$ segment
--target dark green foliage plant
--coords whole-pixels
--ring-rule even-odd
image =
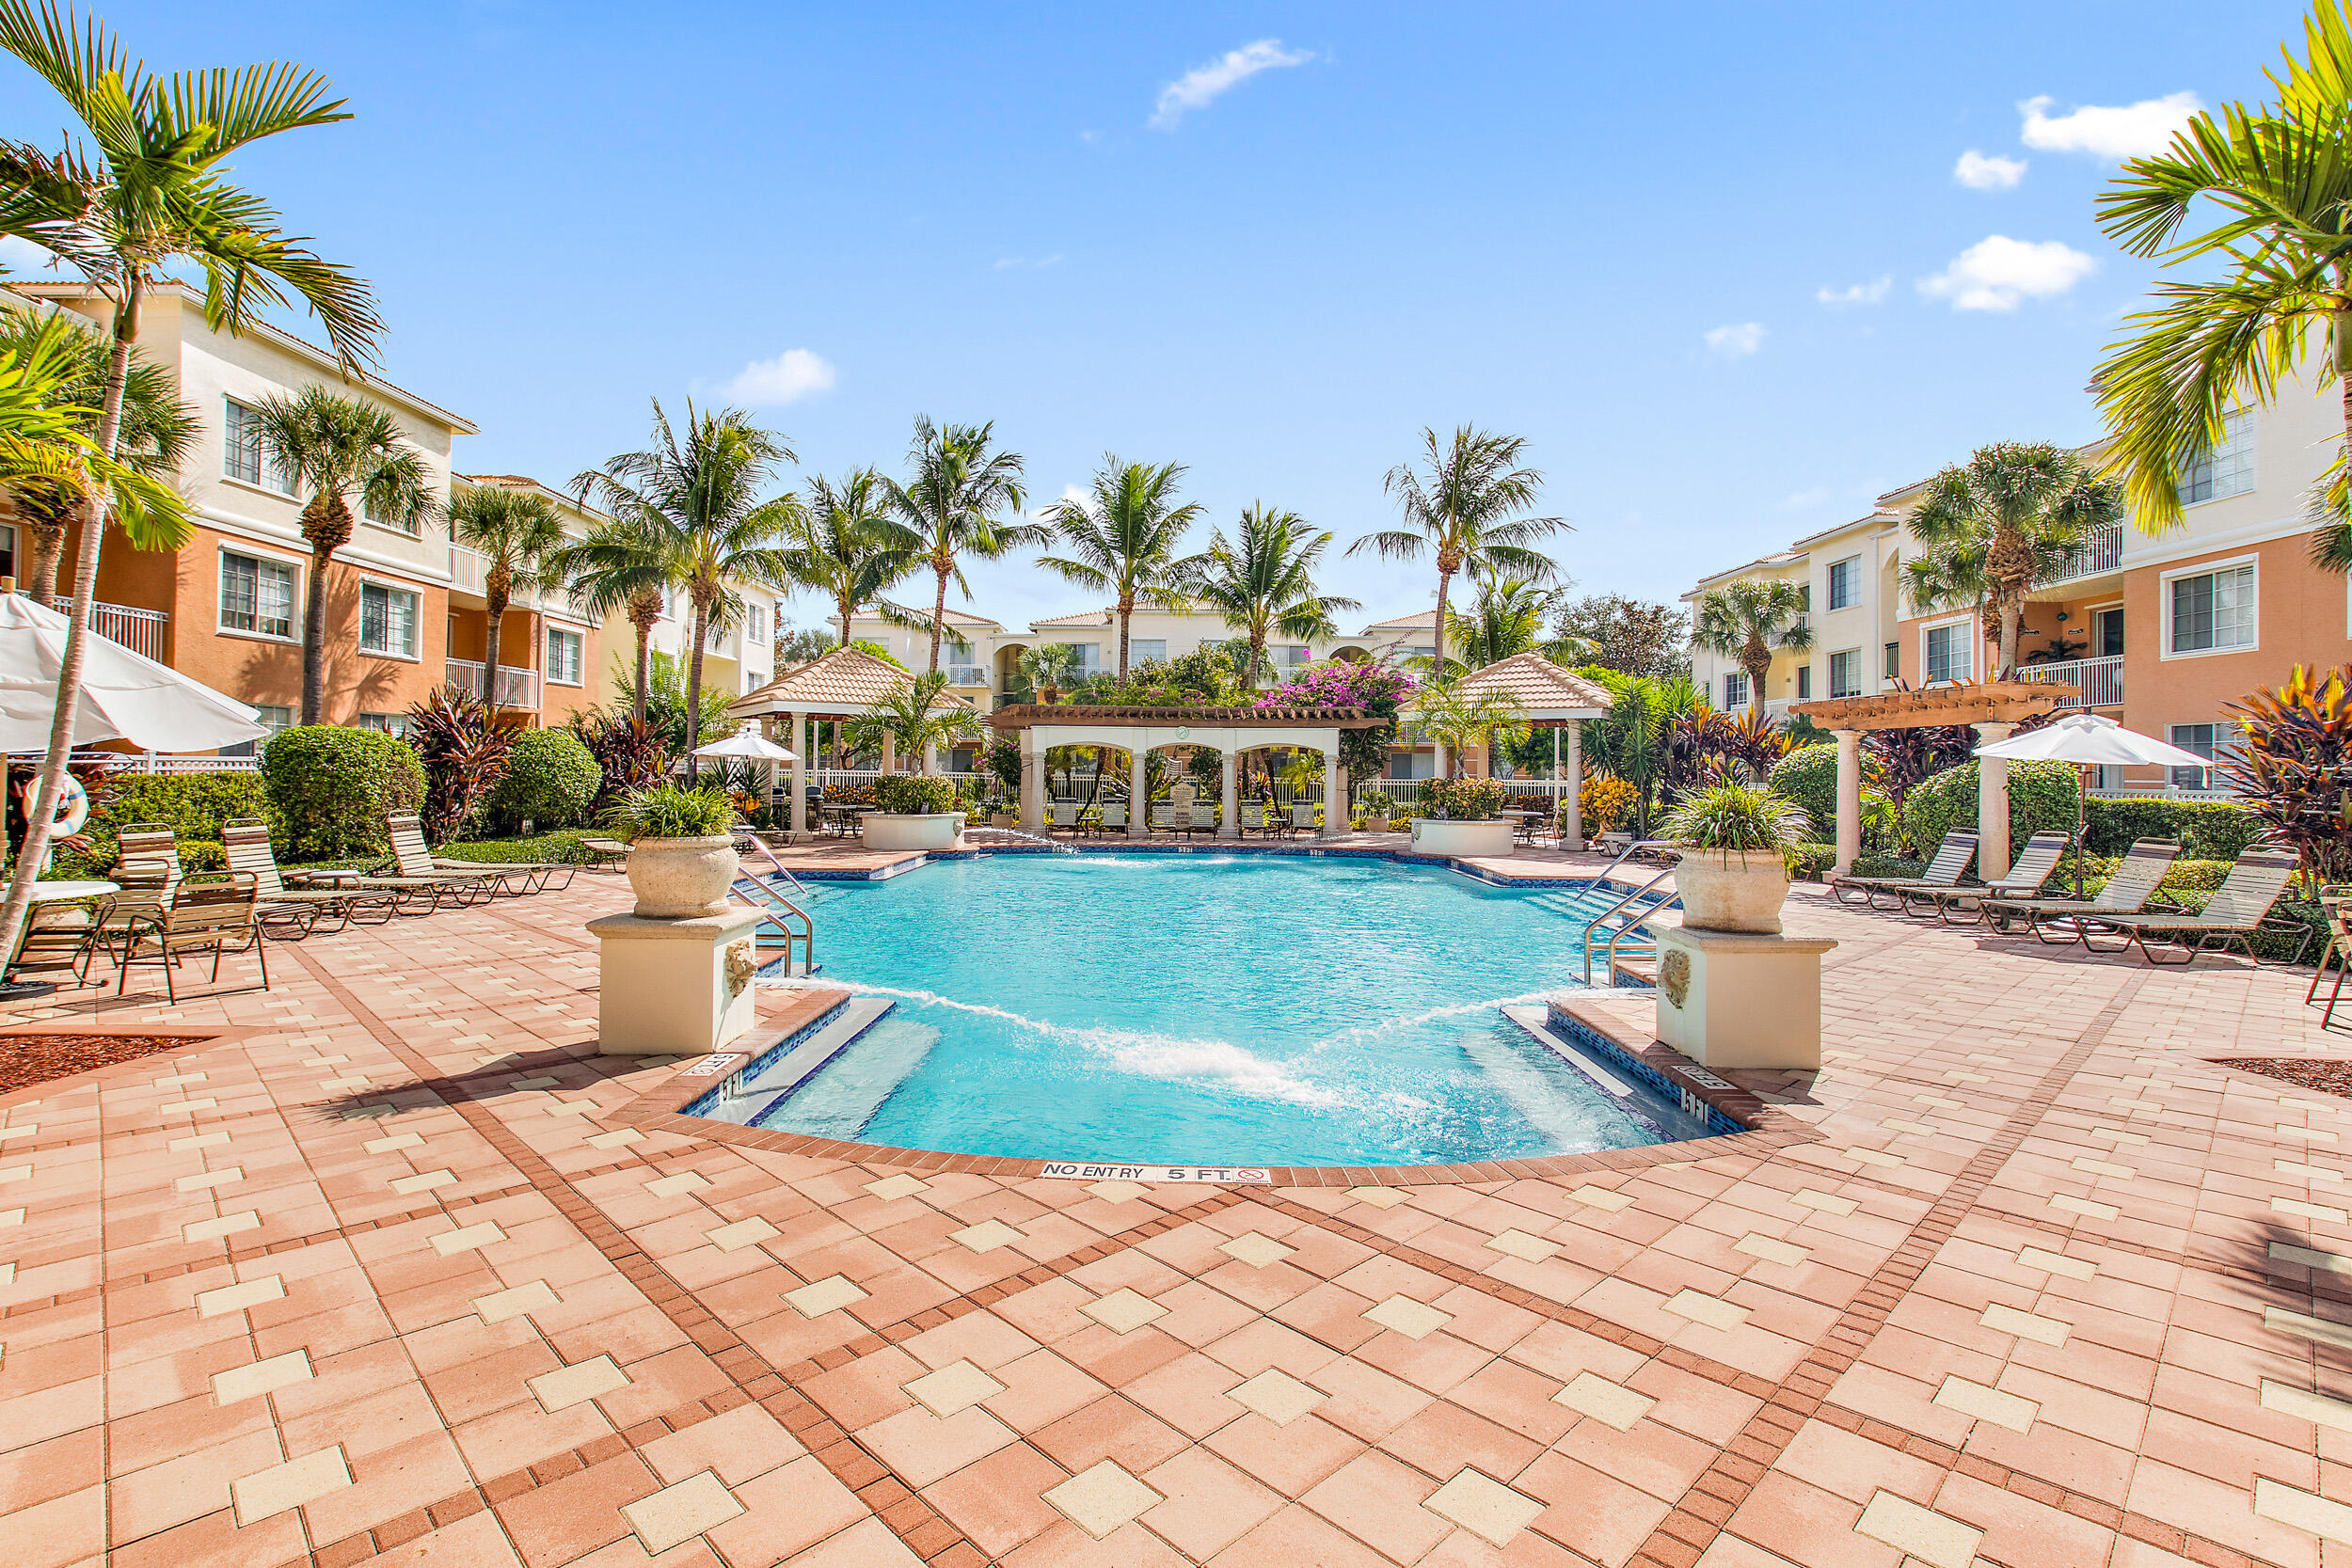
[[[221,842],[224,822],[234,817],[273,817],[275,814],[265,780],[259,773],[206,773],[199,774],[117,774],[112,781],[111,799],[92,813],[83,833],[90,842],[86,855],[92,866],[110,867],[117,863],[116,834],[121,824],[153,822],[171,827],[183,847],[190,842]]]
[[[1773,791],[1805,809],[1816,833],[1834,841],[1836,822],[1836,747],[1834,743],[1801,747],[1790,752],[1772,767],[1767,781]]]
[[[2231,861],[2261,836],[2263,825],[2247,805],[2225,801],[2199,801],[2156,798],[2094,798],[2088,801],[2088,847],[2093,855],[2120,855],[2143,837],[2180,841],[2185,855],[2201,859]]]
[[[579,822],[596,796],[603,780],[603,770],[587,745],[568,729],[541,728],[525,731],[516,736],[508,755],[506,773],[491,795],[490,807],[502,820],[518,823],[526,820],[545,828],[567,827]]]
[[[638,721],[628,708],[615,711],[596,708],[570,715],[569,730],[583,745],[599,769],[599,784],[589,809],[592,816],[609,808],[629,790],[652,786],[667,774],[669,752],[663,732],[651,720]]]
[[[727,833],[734,827],[737,812],[733,800],[719,787],[691,788],[665,783],[629,793],[605,814],[604,824],[627,839],[710,837]]]
[[[954,781],[934,776],[894,774],[879,777],[874,785],[875,802],[882,813],[897,815],[929,815],[954,810],[958,799]]]
[[[1804,807],[1773,793],[1766,786],[1728,779],[1686,794],[1667,814],[1661,825],[1661,835],[1700,850],[1777,852],[1787,856],[1798,847],[1807,823]]]
[[[409,709],[406,740],[423,764],[427,786],[421,813],[423,832],[428,842],[437,844],[457,836],[472,824],[504,777],[516,733],[497,726],[485,703],[453,686],[445,686]]]
[[[288,858],[302,862],[386,853],[390,846],[385,817],[390,813],[415,810],[423,804],[427,790],[427,774],[418,752],[403,740],[385,732],[332,725],[294,726],[271,737],[262,748],[261,771],[277,821],[283,823]]]
[[[1498,780],[1471,778],[1443,779],[1433,778],[1422,782],[1419,794],[1419,812],[1422,816],[1462,821],[1489,820],[1498,816],[1505,805],[1505,791]]]
[[[2011,851],[2039,831],[2074,832],[2080,809],[2078,769],[2071,763],[2040,761],[2012,763],[2009,770]],[[1910,789],[1903,812],[1903,833],[1915,852],[1929,856],[1951,830],[1973,830],[1979,825],[1979,762],[1973,759],[1930,778]]]

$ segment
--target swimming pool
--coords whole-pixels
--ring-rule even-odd
[[[824,984],[890,1001],[889,1011],[787,1094],[750,1115],[758,1127],[912,1148],[1061,1160],[1245,1164],[1428,1164],[1627,1147],[1705,1132],[1663,1097],[1620,1080],[1613,1088],[1498,1011],[1571,984],[1595,895],[1580,889],[1502,889],[1451,871],[1363,857],[1199,855],[1000,856],[935,863],[887,881],[822,883],[811,888]]]

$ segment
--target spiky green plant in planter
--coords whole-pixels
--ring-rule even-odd
[[[1811,822],[1803,805],[1772,792],[1767,786],[1727,780],[1685,796],[1662,819],[1662,835],[1679,844],[1703,850],[1791,853],[1802,841]]]
[[[713,837],[730,832],[737,816],[734,802],[719,788],[688,789],[667,783],[630,792],[605,814],[604,823],[626,840]]]

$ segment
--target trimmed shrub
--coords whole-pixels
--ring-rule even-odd
[[[545,862],[583,864],[594,859],[581,846],[582,830],[564,830],[527,837],[453,842],[437,847],[436,853],[443,857],[489,863]]]
[[[95,869],[111,868],[118,862],[117,832],[124,823],[154,822],[171,826],[181,845],[184,864],[191,842],[220,843],[225,820],[235,817],[275,817],[265,781],[257,773],[205,773],[201,774],[117,775],[112,781],[112,794],[103,809],[93,814],[84,831],[91,845],[85,859]]]
[[[603,770],[587,746],[567,729],[537,728],[516,735],[508,755],[506,772],[491,795],[491,807],[498,816],[510,822],[531,821],[539,827],[557,828],[577,824],[595,798],[602,783]]]
[[[2121,855],[2142,837],[2180,840],[2185,855],[2201,859],[2233,860],[2259,837],[2263,826],[2247,806],[2222,801],[2188,801],[2159,798],[2093,799],[2088,802],[2087,846],[2093,854]]]
[[[1638,802],[1639,793],[1633,785],[1612,776],[1595,773],[1585,777],[1578,793],[1582,830],[1588,836],[1616,830]],[[1565,822],[1565,801],[1560,808]]]
[[[1917,878],[1924,872],[1927,863],[1922,860],[1899,856],[1870,853],[1858,854],[1852,865],[1852,875],[1859,878]]]
[[[1806,842],[1798,846],[1788,858],[1791,876],[1799,879],[1824,880],[1835,866],[1836,851],[1834,843]]]
[[[1814,832],[1834,841],[1836,825],[1836,746],[1833,744],[1807,746],[1790,752],[1772,766],[1767,778],[1771,789],[1804,807],[1812,820]]]
[[[327,725],[292,727],[272,737],[262,750],[261,775],[284,830],[289,859],[310,861],[389,852],[389,846],[385,818],[389,813],[416,810],[424,799],[426,775],[415,752],[400,738],[380,731]]]
[[[2044,761],[2011,763],[2009,771],[2011,849],[2024,844],[2033,832],[2046,831],[2074,832],[2079,807],[2079,773],[2073,764]],[[1905,802],[1903,832],[1913,850],[1931,856],[1948,832],[1978,827],[1979,763],[1973,759],[1914,785]],[[2006,872],[2007,866],[1991,868],[1993,872]]]
[[[895,774],[879,777],[874,787],[876,804],[882,813],[893,815],[928,815],[952,811],[958,802],[955,783],[945,778]]]

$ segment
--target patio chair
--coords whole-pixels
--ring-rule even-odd
[[[513,895],[565,888],[578,868],[570,863],[540,862],[478,863],[433,856],[421,833],[421,816],[414,813],[395,813],[386,817],[398,869],[403,876],[453,875],[491,877],[497,880],[497,895]]]
[[[1067,829],[1074,838],[1078,830],[1079,803],[1073,801],[1057,800],[1050,803],[1048,809],[1048,832]]]
[[[1214,835],[1216,831],[1218,809],[1214,803],[1197,802],[1180,809],[1178,828],[1188,838],[1196,833],[1204,832]]]
[[[584,836],[578,841],[581,849],[593,858],[587,863],[592,869],[624,869],[629,851],[628,845],[616,839],[600,836]]]
[[[392,875],[373,874],[357,867],[309,867],[284,874],[285,880],[302,888],[313,885],[338,890],[389,891],[400,895],[402,910],[421,904],[425,911],[444,907],[467,907],[479,900],[497,895],[501,889],[512,886],[504,879],[477,872],[434,870],[411,875],[404,868]],[[394,818],[405,816],[414,824],[414,814],[394,814]]]
[[[253,876],[261,900],[258,916],[267,935],[281,938],[307,936],[319,928],[321,922],[332,920],[328,932],[341,931],[357,917],[379,924],[389,921],[399,911],[403,900],[396,890],[287,888],[276,862],[266,821],[256,818],[239,818],[224,822],[223,839],[230,870]]]
[[[1319,807],[1311,800],[1299,800],[1291,804],[1289,816],[1289,830],[1292,836],[1302,833],[1311,836],[1318,831],[1316,816]]]
[[[2008,934],[2013,922],[2022,920],[2038,941],[2047,944],[2071,945],[2080,939],[2076,917],[2100,912],[2128,914],[2140,912],[2151,901],[2182,848],[2176,841],[2145,838],[2132,845],[2100,893],[2092,899],[2021,897],[2002,895],[1982,899],[1979,918],[1994,931]],[[2054,943],[2044,930],[2062,927],[2064,936]]]
[[[135,928],[159,917],[175,897],[181,879],[176,851],[167,861],[156,856],[144,856],[136,868],[117,868],[110,879],[117,882],[119,891],[107,899],[97,916],[100,944],[119,964]]]
[[[231,872],[225,880],[182,883],[169,907],[157,917],[135,927],[119,970],[119,996],[126,990],[129,971],[135,963],[153,962],[163,969],[168,1001],[176,1005],[176,971],[183,954],[211,952],[213,966],[209,983],[217,984],[221,958],[229,953],[252,953],[261,970],[260,985],[239,990],[267,990],[266,948],[258,914],[258,884],[250,875]],[[153,959],[140,958],[151,944]]]
[[[1148,826],[1153,830],[1176,831],[1175,808],[1171,803],[1163,800],[1152,802]]]
[[[1129,829],[1127,802],[1118,800],[1104,801],[1101,809],[1100,824],[1102,832],[1106,835],[1115,834],[1124,836]]]
[[[1244,838],[1252,832],[1268,833],[1272,831],[1267,815],[1267,803],[1263,800],[1252,800],[1237,803],[1237,833]]]
[[[93,957],[104,948],[103,926],[113,898],[103,895],[87,909],[77,904],[51,904],[33,908],[13,957],[0,966],[0,974],[15,980],[32,973],[69,971],[77,989],[91,983],[87,976]]]
[[[1842,903],[1856,902],[1846,895],[1849,889],[1861,889],[1864,902],[1872,908],[1902,909],[1901,894],[1911,891],[1954,888],[1975,856],[1979,843],[1977,832],[1955,831],[1947,833],[1934,857],[1920,878],[1892,879],[1841,878],[1830,883],[1835,896]],[[1881,906],[1877,901],[1882,895],[1892,895],[1899,900],[1895,906]]]
[[[120,869],[135,876],[166,871],[175,880],[183,874],[183,868],[177,847],[175,830],[166,823],[135,823],[123,826],[117,832]]]
[[[2107,952],[2121,954],[2137,945],[2146,962],[2187,964],[2218,940],[2214,951],[2224,951],[2233,943],[2259,964],[2250,941],[2258,932],[2301,935],[2289,964],[2299,963],[2314,932],[2303,921],[2272,921],[2269,913],[2298,870],[2299,858],[2292,851],[2275,847],[2254,847],[2244,851],[2201,914],[2152,913],[2080,917],[2085,949],[2099,952],[2090,942],[2091,927],[2123,936],[2123,944]],[[2160,958],[2150,943],[2151,937],[2184,951],[2179,959]]]
[[[2029,838],[2006,875],[1980,886],[1947,889],[1906,889],[1898,891],[1904,912],[1950,924],[1975,925],[1981,921],[1981,903],[1986,897],[2003,895],[2031,898],[2054,870],[2071,839],[2071,833],[2052,831],[2035,833]],[[1965,914],[1965,920],[1954,920],[1955,910]],[[1915,900],[1925,908],[1914,909]]]
[[[2320,890],[2319,901],[2327,916],[2328,942],[2306,994],[2306,1005],[2312,1004],[2332,957],[2338,967],[2337,976],[2322,1019],[2323,1030],[2329,1026],[2347,970],[2352,968],[2352,884],[2325,884]]]

